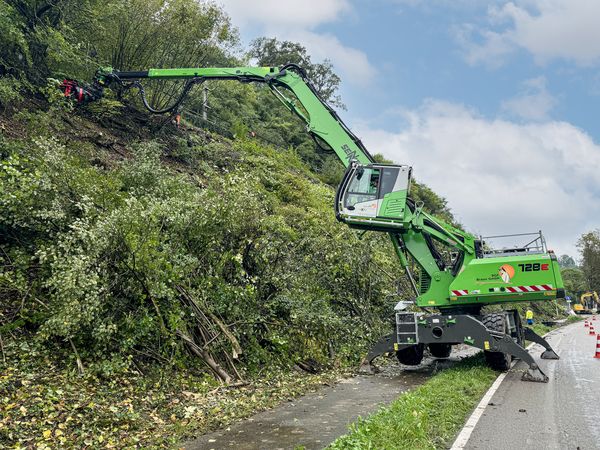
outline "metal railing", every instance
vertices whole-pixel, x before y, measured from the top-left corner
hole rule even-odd
[[[532,254],[539,254],[547,252],[546,241],[541,230],[534,233],[526,233],[480,237],[483,243],[483,257],[489,257],[510,256]],[[499,247],[493,245],[495,241],[505,241],[509,239],[513,240],[510,244]]]

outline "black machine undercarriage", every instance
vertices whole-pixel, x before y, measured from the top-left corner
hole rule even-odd
[[[512,310],[483,315],[459,313],[453,314],[446,310],[443,314],[425,315],[420,313],[396,311],[396,333],[384,336],[374,345],[363,362],[360,372],[369,373],[374,372],[373,360],[381,355],[395,353],[401,363],[408,365],[420,365],[426,345],[434,357],[449,357],[452,345],[464,344],[484,350],[487,363],[495,370],[509,370],[513,358],[520,359],[529,365],[522,377],[523,381],[547,382],[548,378],[542,371],[524,346],[526,340],[542,345],[545,349],[541,356],[542,359],[560,359],[544,338],[535,333],[531,328],[523,326],[517,311]]]

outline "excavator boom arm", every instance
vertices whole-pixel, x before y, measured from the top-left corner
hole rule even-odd
[[[373,159],[362,143],[345,124],[333,109],[322,99],[302,68],[292,63],[281,68],[275,67],[202,68],[152,69],[146,71],[128,72],[116,72],[111,69],[105,69],[100,73],[100,77],[104,76],[108,81],[118,81],[146,79],[187,79],[199,82],[207,80],[236,80],[240,82],[253,82],[266,84],[283,104],[305,122],[309,133],[320,142],[326,143],[336,154],[345,166],[349,165],[351,161],[356,161],[362,164],[370,164]],[[290,96],[290,92],[295,95]]]

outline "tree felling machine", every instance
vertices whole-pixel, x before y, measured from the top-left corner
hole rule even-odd
[[[307,130],[317,142],[324,143],[334,151],[347,169],[335,195],[335,214],[338,220],[357,230],[387,233],[415,296],[402,300],[395,307],[395,329],[376,343],[363,362],[363,369],[369,369],[376,356],[394,352],[401,364],[419,365],[426,349],[436,358],[448,357],[454,345],[465,344],[482,349],[489,365],[496,370],[509,370],[513,358],[522,359],[528,366],[521,379],[528,381],[548,382],[548,378],[524,347],[525,339],[544,346],[543,359],[559,359],[548,342],[522,323],[519,314],[508,306],[523,302],[546,302],[566,296],[556,256],[547,247],[541,231],[529,244],[520,247],[501,250],[492,250],[484,239],[464,231],[427,213],[422,204],[411,199],[410,192],[412,169],[409,165],[377,164],[363,144],[344,123],[335,111],[322,99],[302,68],[292,63],[281,67],[198,68],[153,69],[140,71],[116,71],[110,68],[99,70],[92,84],[80,83],[74,80],[64,80],[61,86],[66,96],[80,103],[92,102],[102,98],[106,86],[121,90],[138,89],[145,107],[156,114],[177,111],[190,89],[195,85],[210,80],[230,80],[245,83],[260,83],[267,86],[280,101],[306,124]],[[187,80],[181,95],[170,108],[155,110],[148,104],[141,81],[150,79],[171,80]],[[506,310],[483,314],[483,307],[495,304],[506,306]]]

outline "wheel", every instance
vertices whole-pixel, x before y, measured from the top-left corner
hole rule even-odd
[[[450,356],[452,348],[452,344],[438,343],[433,343],[428,345],[429,350],[432,356],[436,358],[446,358]]]
[[[397,358],[401,364],[408,365],[419,365],[423,359],[424,349],[424,344],[417,344],[398,351],[396,353]]]
[[[499,371],[506,371],[510,369],[512,358],[510,354],[499,352],[484,351],[487,364],[493,369]],[[482,317],[483,324],[490,330],[505,333],[507,332],[506,319],[505,314],[488,314]]]

